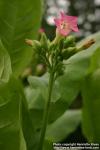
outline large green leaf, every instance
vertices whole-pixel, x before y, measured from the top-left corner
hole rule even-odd
[[[67,111],[53,123],[48,126],[46,134],[46,138],[48,141],[55,142],[59,142],[65,139],[70,133],[74,131],[79,124],[81,120],[81,111],[79,110],[69,110]]]
[[[10,58],[7,51],[6,50],[2,44],[1,40],[0,42],[0,82],[7,82],[8,81],[12,71],[11,70],[11,63]]]
[[[32,120],[35,130],[36,131],[41,129],[42,121],[43,114],[45,102],[45,99],[42,98],[40,91],[32,89],[29,86],[26,90],[25,88],[25,91],[27,99],[28,105],[30,112],[30,116]],[[65,102],[61,99],[59,99],[59,100],[55,102],[51,102],[49,117],[49,123],[51,123],[55,121],[59,116],[61,116],[68,107],[66,102]]]
[[[28,38],[36,38],[37,32],[39,27],[41,15],[41,0],[21,0],[23,1],[17,0],[0,0],[0,36],[2,40],[10,55],[11,59],[13,72],[17,75],[18,75],[22,72],[25,67],[30,61],[32,57],[32,49],[25,44],[25,39]]]
[[[7,83],[3,84],[0,85],[0,149],[3,150],[26,150],[26,145],[23,134],[22,129],[22,124],[21,126],[22,118],[21,112],[22,102],[22,93],[21,95],[19,85],[15,79],[9,79],[11,80]]]
[[[30,82],[30,87],[27,87],[25,90],[26,95],[28,103],[28,106],[31,113],[32,121],[33,119],[33,124],[35,124],[36,128],[40,128],[41,127],[43,111],[45,106],[45,101],[47,100],[48,84],[49,76],[47,75],[42,76],[44,77],[35,77],[31,76],[28,78],[29,84]],[[59,86],[58,82],[55,82],[53,89],[52,97],[51,102],[49,117],[49,121],[50,123],[56,120],[68,107],[67,102],[62,99],[61,98],[59,87],[60,85]]]
[[[22,106],[22,122],[23,132],[25,139],[27,147],[27,150],[31,150],[34,149],[35,150],[35,147],[37,147],[37,142],[39,141],[38,138],[38,137],[34,129],[35,129],[33,124],[32,123],[30,115],[30,111],[29,113],[27,106],[26,108],[24,103]]]
[[[53,145],[53,143],[49,141],[45,140],[44,143],[44,145],[43,150],[54,150]]]
[[[45,75],[41,77],[30,76],[28,79],[29,82],[31,86],[34,90],[41,91],[41,97],[42,97],[46,100],[47,100],[48,90],[49,76],[47,73],[46,75]],[[60,85],[56,82],[55,81],[53,88],[52,96],[51,101],[52,102],[57,102],[55,101],[59,100],[60,96],[61,97],[59,89]]]
[[[83,83],[82,91],[83,99],[83,130],[85,135],[89,141],[90,142],[96,142],[100,143],[100,69],[97,69],[94,73],[86,77],[86,78]]]

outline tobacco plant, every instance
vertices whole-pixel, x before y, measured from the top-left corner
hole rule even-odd
[[[99,32],[86,38],[86,39],[78,43],[76,43],[74,34],[70,31],[79,32],[77,24],[78,22],[78,18],[74,16],[69,16],[61,12],[60,16],[54,20],[56,26],[55,37],[53,41],[49,40],[44,32],[41,33],[40,41],[35,39],[38,32],[40,25],[42,10],[42,5],[40,0],[22,0],[24,1],[0,0],[0,39],[1,37],[0,46],[0,150],[53,150],[53,143],[61,142],[66,139],[68,135],[75,131],[77,127],[81,124],[83,133],[88,142],[93,142],[100,143],[100,119],[99,115],[100,95],[99,89],[100,89],[100,41],[100,34]],[[23,71],[29,63],[34,55],[36,53],[42,62],[46,67],[46,73],[40,77],[31,75],[27,77],[28,85],[24,87],[20,78]],[[79,93],[81,94],[83,104],[81,109],[68,109],[77,97]]]

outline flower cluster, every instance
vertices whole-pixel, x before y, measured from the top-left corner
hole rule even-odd
[[[42,61],[47,67],[49,72],[53,71],[52,70],[55,72],[56,76],[58,76],[63,73],[63,60],[65,60],[67,59],[79,51],[84,50],[91,46],[95,41],[93,39],[84,43],[85,44],[78,48],[77,48],[74,36],[68,34],[72,31],[77,32],[79,31],[78,26],[78,18],[75,16],[71,16],[65,15],[62,11],[59,18],[56,18],[54,19],[56,27],[56,36],[54,40],[53,41],[49,41],[43,29],[40,29],[41,34],[40,35],[39,41],[33,40],[28,40],[27,38],[26,43],[31,46],[32,46],[34,50],[39,56],[39,57]]]

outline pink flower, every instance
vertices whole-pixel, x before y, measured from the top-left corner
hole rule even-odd
[[[42,33],[46,31],[42,28],[40,28],[39,31],[39,33]]]
[[[60,12],[61,16],[60,18],[55,18],[54,20],[57,27],[57,31],[62,35],[64,36],[68,35],[71,31],[78,32],[79,31],[78,28],[77,24],[78,20],[79,19],[75,16],[71,16],[65,15],[62,11],[61,14]]]

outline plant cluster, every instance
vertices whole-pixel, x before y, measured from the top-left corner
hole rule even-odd
[[[79,32],[77,24],[78,18],[74,16],[69,16],[61,13],[60,17],[55,19],[56,31],[56,35],[54,41],[49,41],[44,33],[41,33],[40,40],[35,40],[40,26],[42,10],[41,0],[32,1],[26,0],[20,1],[16,0],[12,1],[1,0],[0,3],[0,74],[0,150],[53,150],[53,142],[62,142],[63,140],[67,140],[68,136],[76,130],[80,124],[82,131],[88,142],[100,142],[100,115],[99,117],[100,110],[99,105],[100,107],[100,33],[95,34],[76,44],[74,36],[68,34],[72,31]],[[25,68],[31,60],[34,53],[38,55],[42,62],[46,65],[47,71],[44,75],[40,77],[31,75],[27,77],[28,86],[22,84],[21,75]],[[69,108],[80,92],[83,104],[80,109],[76,107],[75,109]]]

